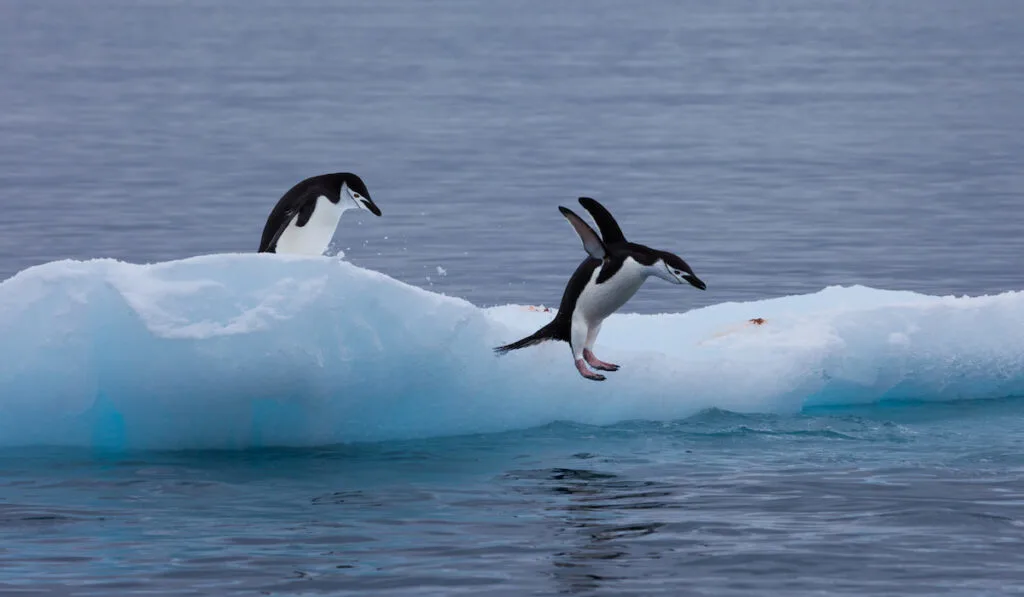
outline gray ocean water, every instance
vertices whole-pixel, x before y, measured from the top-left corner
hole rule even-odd
[[[1020,289],[1024,233],[1024,4],[1010,0],[835,1],[456,1],[267,2],[4,0],[0,10],[0,279],[53,259],[108,257],[141,263],[256,249],[267,213],[290,185],[312,174],[349,170],[363,176],[384,217],[346,213],[335,240],[347,260],[412,284],[484,304],[554,304],[583,253],[555,207],[592,195],[613,210],[630,239],[680,253],[709,285],[704,294],[649,282],[626,310],[672,313],[703,305],[811,292],[836,284],[972,295]],[[1024,461],[1021,456],[1021,404],[1011,399],[992,403],[917,404],[759,416],[713,411],[675,423],[635,422],[597,429],[566,423],[501,435],[237,454],[175,453],[106,454],[44,449],[0,451],[0,594],[529,595],[991,595],[1024,593]]]

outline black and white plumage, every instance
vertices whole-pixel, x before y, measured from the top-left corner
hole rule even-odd
[[[582,219],[570,209],[559,206],[560,210],[581,238],[588,256],[578,267],[569,280],[554,320],[535,333],[516,342],[493,349],[499,354],[552,340],[569,342],[577,369],[584,378],[600,381],[606,378],[590,370],[587,365],[603,371],[616,371],[620,366],[598,360],[592,350],[603,321],[627,302],[649,276],[657,276],[675,284],[687,283],[703,291],[706,286],[683,259],[674,254],[627,241],[615,219],[602,205],[592,198],[582,197],[578,201],[591,214],[600,231],[600,236]]]
[[[381,211],[372,200],[364,183],[357,175],[350,173],[331,173],[308,178],[298,183],[282,196],[269,215],[262,236],[258,252],[322,255],[333,237],[342,213],[349,209],[365,209],[377,216],[381,216]]]

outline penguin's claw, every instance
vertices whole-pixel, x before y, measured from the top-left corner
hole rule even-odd
[[[606,378],[602,375],[593,372],[588,369],[583,359],[579,359],[575,361],[577,369],[584,378],[595,381],[604,381]]]
[[[584,349],[583,355],[589,365],[595,369],[613,372],[619,370],[620,366],[619,365],[602,361],[595,356],[589,349]]]

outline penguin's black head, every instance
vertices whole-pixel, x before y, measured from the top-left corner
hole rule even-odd
[[[652,267],[654,268],[653,274],[675,284],[679,284],[688,283],[694,287],[702,290],[706,290],[706,285],[703,281],[699,279],[687,263],[680,257],[672,253],[665,251],[656,251],[658,259]]]
[[[381,216],[381,211],[373,201],[365,184],[360,177],[352,173],[338,173],[331,176],[338,191],[338,201],[349,203],[358,208],[367,210],[377,216]]]

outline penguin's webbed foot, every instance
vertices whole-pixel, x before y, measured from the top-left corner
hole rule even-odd
[[[605,376],[595,373],[588,369],[583,359],[577,359],[575,362],[577,370],[584,378],[596,381],[605,381]]]
[[[594,368],[600,370],[613,372],[619,370],[620,366],[619,365],[602,361],[595,356],[589,349],[584,349],[583,355],[589,365]]]

